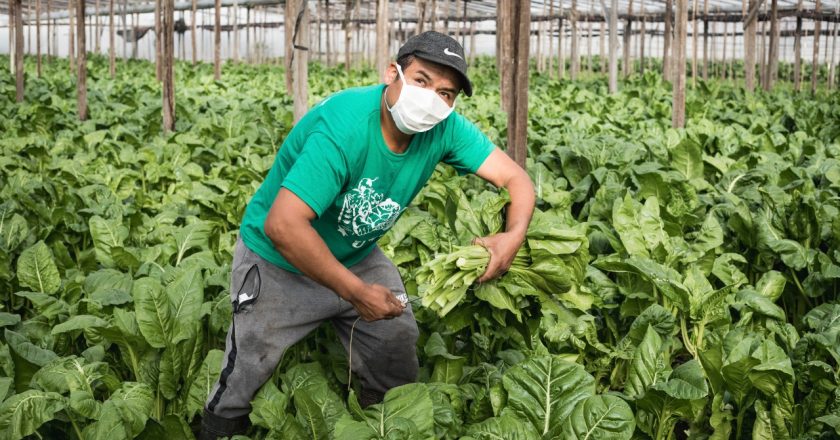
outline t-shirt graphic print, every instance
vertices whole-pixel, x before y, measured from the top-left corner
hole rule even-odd
[[[362,178],[355,187],[344,195],[344,199],[337,223],[337,230],[344,237],[350,236],[362,238],[375,232],[383,233],[392,227],[404,209],[400,204],[376,191],[374,187],[377,178]],[[353,240],[352,245],[355,249],[361,248],[369,242],[378,239],[380,235],[378,233],[374,238]]]

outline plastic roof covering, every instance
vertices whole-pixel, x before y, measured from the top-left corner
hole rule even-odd
[[[743,4],[741,0],[689,0],[689,6],[693,8],[695,3],[699,15],[703,11],[704,3],[708,1],[708,12],[723,12],[742,13]],[[467,0],[467,15],[471,17],[487,17],[492,20],[496,15],[496,1],[486,0]],[[550,3],[554,3],[555,13],[559,12],[561,4],[564,10],[571,8],[572,0],[531,0],[531,10],[533,15],[548,14]],[[448,0],[449,14],[445,10],[447,0],[436,0],[437,8],[437,16],[439,20],[446,15],[453,16],[462,16],[464,0]],[[643,8],[646,13],[665,12],[665,0],[632,0],[635,15],[641,13]],[[601,13],[601,0],[577,0],[577,9],[581,12]],[[376,14],[376,0],[360,0],[360,18],[374,18]],[[331,18],[343,17],[346,10],[346,0],[330,0],[330,12]],[[402,0],[402,17],[413,18],[419,14],[414,0]],[[146,0],[114,0],[115,14],[119,14],[122,5],[147,5],[153,2]],[[822,0],[820,9],[825,12],[836,12],[840,6],[840,0]],[[51,11],[65,11],[68,6],[68,0],[51,0]],[[778,0],[778,9],[795,9],[800,0]],[[22,0],[25,20],[30,7],[34,17],[36,0]],[[391,5],[389,12],[395,18],[399,16],[399,0],[389,0]],[[803,10],[814,11],[816,4],[816,0],[803,0]],[[619,13],[627,13],[630,0],[618,0]],[[0,14],[8,16],[9,2],[14,0],[0,2]],[[97,0],[85,0],[87,11],[95,11]],[[281,13],[286,0],[279,0],[272,8]],[[108,7],[108,0],[98,0],[101,10],[106,11]],[[307,0],[314,12],[316,4],[324,0]],[[40,0],[42,13],[45,14],[47,0]],[[765,7],[769,10],[772,0],[765,0]],[[431,7],[432,0],[425,0],[427,8]],[[241,6],[247,6],[247,0],[242,0]],[[608,7],[612,0],[603,0]]]

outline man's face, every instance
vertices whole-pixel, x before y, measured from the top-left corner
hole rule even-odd
[[[408,67],[402,70],[407,84],[435,91],[448,106],[452,107],[461,88],[458,74],[452,68],[415,57]],[[400,95],[403,84],[398,75],[396,63],[392,63],[387,69],[385,83],[389,86],[386,92],[386,99],[389,106],[393,106]]]

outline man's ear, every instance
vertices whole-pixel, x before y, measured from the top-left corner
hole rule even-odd
[[[392,62],[388,66],[385,71],[385,85],[389,85],[396,81],[398,77],[398,73],[396,68],[396,64]]]

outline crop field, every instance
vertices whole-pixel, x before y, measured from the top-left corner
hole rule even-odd
[[[323,326],[285,354],[275,374],[252,401],[250,439],[827,439],[840,437],[840,93],[795,94],[783,83],[773,92],[748,93],[726,81],[701,81],[687,90],[687,129],[671,129],[671,86],[654,73],[624,81],[619,94],[609,95],[604,77],[562,82],[534,72],[530,79],[528,169],[537,190],[537,208],[525,243],[509,272],[498,280],[476,285],[488,255],[470,240],[502,230],[507,195],[473,176],[462,176],[443,165],[379,246],[400,268],[420,329],[420,381],[389,391],[383,403],[362,410],[343,346],[330,326]],[[227,64],[223,81],[213,81],[212,65],[178,65],[177,132],[161,136],[161,98],[152,63],[130,62],[111,81],[106,58],[93,56],[89,63],[89,121],[77,122],[74,84],[65,60],[45,65],[43,78],[28,78],[25,103],[14,103],[15,81],[6,73],[0,79],[0,439],[191,439],[208,393],[219,375],[231,310],[229,280],[232,251],[246,204],[261,183],[292,124],[292,104],[279,67]],[[479,58],[471,69],[476,94],[459,98],[456,108],[504,149],[507,133],[493,58]],[[353,71],[310,65],[310,104],[346,87],[376,83],[378,75],[371,69]]]

